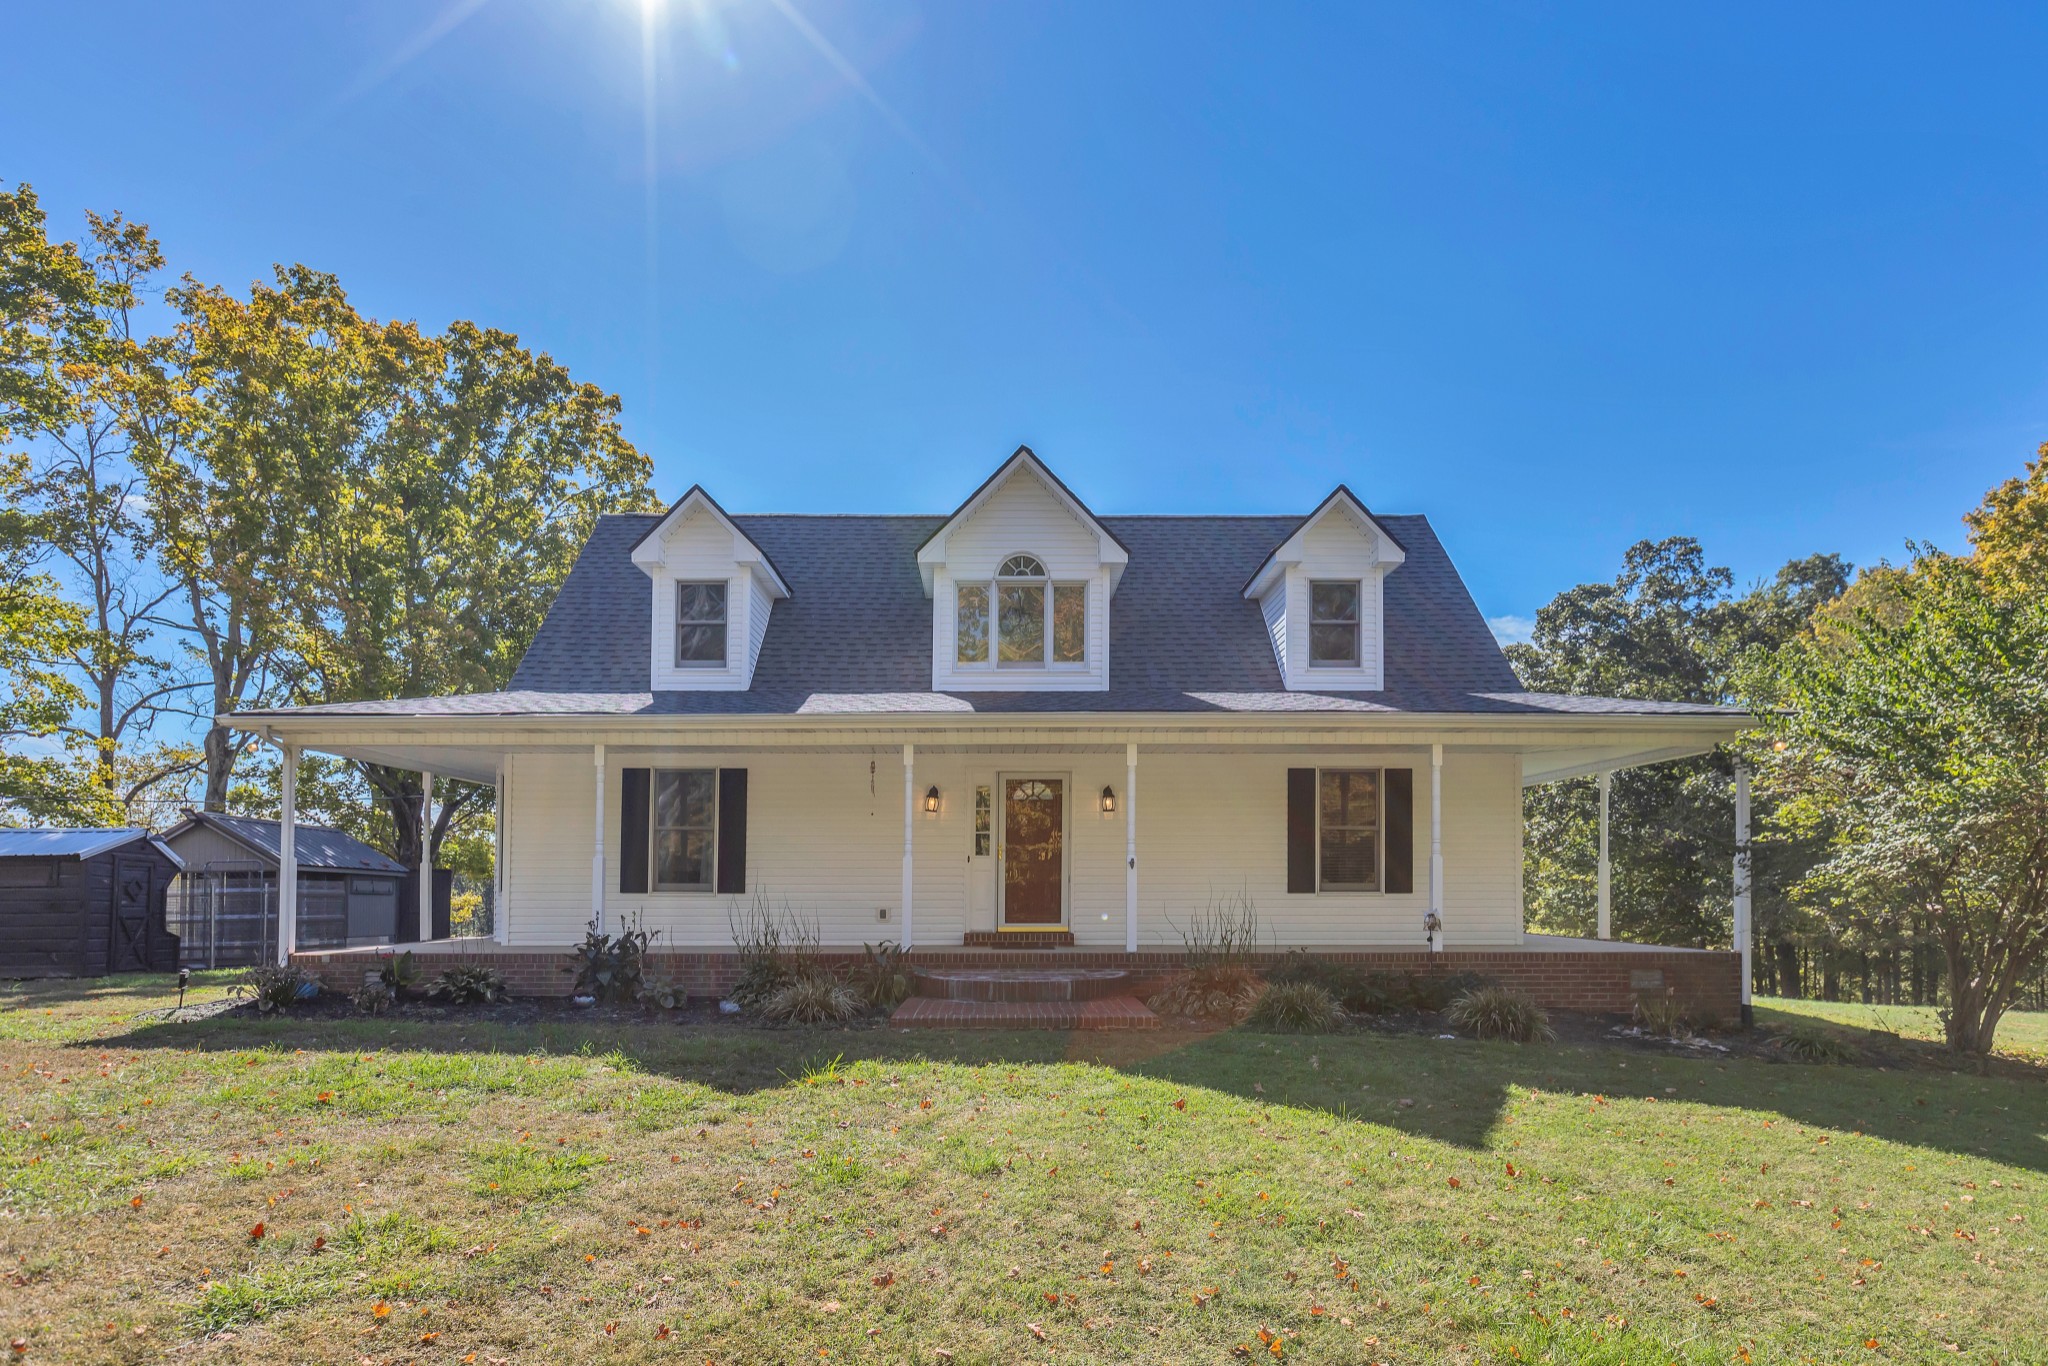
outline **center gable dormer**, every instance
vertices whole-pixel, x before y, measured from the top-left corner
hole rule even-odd
[[[1272,552],[1244,587],[1243,596],[1259,603],[1284,685],[1289,691],[1379,691],[1385,687],[1384,647],[1385,641],[1384,578],[1406,561],[1406,550],[1348,489],[1341,484]]]
[[[632,547],[631,559],[653,582],[650,681],[652,690],[745,690],[750,686],[775,601],[792,597],[791,589],[771,560],[700,486],[694,486]]]
[[[1109,685],[1109,604],[1129,560],[1128,550],[1027,447],[1020,447],[918,550],[919,572],[933,607],[932,687],[936,691],[1106,691]]]

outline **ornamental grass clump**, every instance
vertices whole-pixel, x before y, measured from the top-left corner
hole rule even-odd
[[[762,1019],[776,1023],[809,1024],[845,1023],[865,1014],[868,1008],[867,1001],[851,987],[827,975],[806,974],[779,987],[760,1004],[758,1013]]]
[[[1453,1027],[1481,1039],[1505,1040],[1520,1043],[1553,1040],[1555,1034],[1544,1011],[1525,993],[1507,987],[1485,986],[1466,990],[1451,1001],[1445,1012],[1446,1019]]]
[[[1638,996],[1633,1013],[1635,1022],[1647,1032],[1675,1039],[1682,1039],[1688,1036],[1690,1023],[1685,1005],[1676,994],[1667,990],[1659,993],[1644,993]]]
[[[1245,1022],[1248,1027],[1269,1032],[1306,1034],[1331,1032],[1341,1026],[1344,1016],[1336,999],[1327,989],[1311,982],[1287,982],[1268,985],[1258,996],[1248,1013]]]
[[[1839,1037],[1820,1029],[1801,1024],[1786,1025],[1771,1037],[1769,1042],[1781,1055],[1803,1062],[1826,1064],[1852,1063],[1858,1057],[1855,1048]]]
[[[892,1009],[912,994],[914,983],[907,952],[892,941],[884,941],[877,945],[863,945],[863,959],[851,972],[849,985],[862,996],[871,1008],[882,1010]]]
[[[1259,980],[1246,968],[1210,966],[1195,969],[1175,978],[1147,1001],[1148,1006],[1159,1015],[1236,1023],[1245,1019],[1259,994]]]
[[[817,926],[798,917],[785,903],[779,910],[770,904],[764,891],[757,891],[747,908],[734,907],[728,919],[740,967],[726,998],[748,1014],[763,1014],[767,1002],[784,988],[801,981],[832,976],[817,959],[820,936]]]
[[[319,980],[295,965],[260,964],[250,968],[247,977],[236,987],[236,994],[252,1001],[259,1012],[266,1014],[279,1012],[315,996],[319,990]]]

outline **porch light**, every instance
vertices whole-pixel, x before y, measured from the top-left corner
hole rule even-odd
[[[1103,814],[1113,814],[1116,809],[1116,797],[1112,787],[1107,785],[1102,790],[1100,801]]]
[[[927,789],[924,800],[924,809],[927,814],[938,814],[940,807],[940,790],[935,784]]]

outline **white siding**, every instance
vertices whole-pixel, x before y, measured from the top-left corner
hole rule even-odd
[[[774,600],[764,579],[757,575],[750,574],[748,580],[750,587],[748,609],[748,654],[745,674],[749,682],[755,670],[771,617]]]
[[[899,938],[904,771],[899,747],[779,754],[608,749],[606,915],[614,929],[635,912],[669,946],[727,948],[730,912],[757,892],[816,922],[828,947]],[[1429,861],[1429,764],[1427,750],[1335,751],[1324,754],[1147,752],[1141,748],[1137,810],[1141,947],[1178,947],[1174,926],[1215,898],[1242,892],[1252,898],[1271,943],[1285,945],[1421,946]],[[1069,925],[1080,945],[1119,950],[1124,940],[1124,816],[1099,811],[1105,784],[1127,800],[1122,753],[1022,754],[932,752],[917,759],[915,938],[924,947],[958,946],[965,930],[994,928],[993,911],[969,915],[974,787],[1004,774],[1063,777],[1068,789]],[[1311,765],[1411,767],[1415,773],[1413,894],[1289,894],[1286,890],[1286,770]],[[721,767],[749,769],[748,895],[617,892],[622,773],[626,767]],[[508,763],[508,936],[516,944],[567,944],[579,938],[590,913],[593,761],[585,751],[517,754]],[[1451,750],[1444,769],[1445,945],[1452,948],[1517,944],[1520,939],[1520,790],[1515,756]],[[922,795],[933,784],[941,789],[941,812],[924,815]]]
[[[1279,641],[1284,674],[1289,688],[1379,690],[1384,686],[1381,578],[1386,570],[1377,553],[1377,535],[1338,515],[1326,515],[1303,534],[1304,558],[1298,566],[1291,566],[1284,577],[1288,616],[1299,628],[1286,631]],[[1360,667],[1354,669],[1309,666],[1311,582],[1315,580],[1357,580],[1360,584]]]
[[[933,688],[938,691],[1013,690],[1100,691],[1108,689],[1108,631],[1111,576],[1102,562],[1101,540],[1029,467],[1019,469],[979,507],[946,534],[944,563],[934,574]],[[955,659],[955,584],[988,581],[1006,557],[1028,553],[1042,560],[1053,582],[1084,582],[1087,586],[1087,663],[1081,668],[997,669],[992,664],[960,666]]]
[[[738,690],[748,687],[769,620],[772,596],[762,575],[736,558],[734,535],[707,509],[699,507],[670,528],[662,539],[660,563],[646,566],[654,583],[650,673],[653,689]],[[717,668],[679,666],[676,662],[676,584],[683,582],[724,582],[727,586],[727,649],[725,666]]]

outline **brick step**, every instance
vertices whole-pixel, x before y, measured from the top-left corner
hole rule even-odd
[[[1076,943],[1072,931],[1063,929],[1044,930],[970,931],[963,936],[963,947],[972,948],[1034,949],[1071,947]]]
[[[928,998],[991,1002],[1043,1002],[1082,1001],[1132,994],[1132,973],[1114,968],[994,968],[922,968],[914,972],[915,995]]]
[[[1140,1030],[1160,1028],[1160,1019],[1141,1002],[1131,996],[1112,996],[1082,1001],[1049,1001],[997,1002],[944,999],[915,996],[904,1001],[891,1016],[891,1023],[899,1027],[1073,1030]]]

